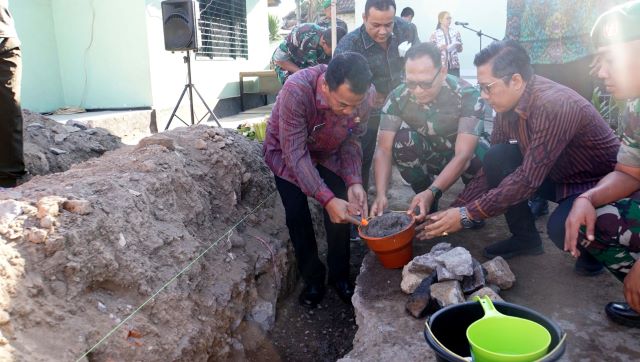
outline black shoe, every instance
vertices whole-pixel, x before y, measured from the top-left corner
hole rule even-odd
[[[306,285],[299,297],[299,303],[303,306],[310,308],[315,308],[320,302],[324,298],[325,290],[324,286],[321,286],[309,284],[310,285]]]
[[[605,307],[605,311],[607,315],[610,319],[616,323],[629,327],[640,328],[640,316],[637,312],[630,308],[629,304],[622,302],[609,302]]]
[[[577,259],[575,263],[574,269],[575,273],[581,276],[591,277],[599,275],[604,272],[604,267],[602,263],[589,254],[584,250],[582,250],[580,255]]]
[[[352,283],[347,280],[340,280],[332,284],[333,287],[342,301],[347,304],[351,304],[351,299],[354,293],[354,287]]]
[[[540,217],[549,213],[548,205],[548,201],[538,196],[533,196],[528,202],[530,208],[532,213],[536,219]]]
[[[520,255],[538,255],[544,253],[541,241],[539,239],[535,241],[522,241],[513,237],[496,243],[495,243],[485,248],[483,252],[484,256],[490,259],[500,256],[506,259]]]

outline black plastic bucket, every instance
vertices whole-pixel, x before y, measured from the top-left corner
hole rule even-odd
[[[466,335],[467,328],[474,322],[484,316],[484,312],[479,302],[468,302],[446,307],[435,313],[427,319],[424,334],[425,338],[430,347],[436,352],[437,361],[466,362],[470,354],[470,347]],[[558,325],[548,318],[526,307],[504,302],[494,302],[496,309],[506,315],[528,319],[538,323],[545,327],[551,335],[551,342],[549,346],[549,352],[539,361],[548,362],[558,360],[565,352],[566,335]]]

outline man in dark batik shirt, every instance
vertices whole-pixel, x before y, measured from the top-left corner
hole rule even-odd
[[[490,218],[504,213],[512,237],[484,248],[484,255],[489,258],[500,256],[507,258],[523,254],[543,254],[542,244],[527,200],[535,193],[559,205],[549,217],[547,228],[550,239],[557,243],[564,243],[565,221],[574,201],[579,195],[592,187],[614,167],[619,144],[612,130],[590,103],[573,90],[534,74],[526,51],[516,42],[510,40],[493,43],[476,55],[474,62],[477,68],[478,81],[482,97],[492,105],[497,115],[491,138],[491,148],[484,157],[482,169],[458,197],[453,208],[430,216],[430,222],[418,236],[429,238],[445,235],[472,226],[474,221]],[[583,275],[594,275],[603,271],[602,265],[585,251],[576,263],[576,272]]]
[[[312,23],[307,23],[295,26],[287,36],[276,49],[272,57],[272,64],[281,83],[284,84],[288,76],[302,69],[320,64],[327,64],[331,58],[332,53],[331,38],[331,30]],[[337,28],[337,40],[339,41],[346,34],[346,30]]]
[[[298,300],[304,306],[315,307],[324,296],[326,268],[319,258],[307,197],[314,197],[323,207],[328,249],[327,258],[329,282],[335,289],[342,300],[349,303],[353,292],[353,286],[349,278],[349,261],[350,257],[349,226],[344,223],[352,221],[349,216],[360,212],[363,216],[367,211],[367,196],[362,186],[360,137],[366,131],[366,121],[375,92],[371,83],[371,73],[364,58],[360,54],[346,53],[334,58],[328,65],[320,65],[302,70],[291,76],[284,85],[278,96],[269,121],[263,148],[265,161],[274,174],[276,185],[285,209],[286,222],[295,252],[298,267],[306,285]]]
[[[366,0],[363,17],[363,25],[345,36],[338,44],[336,48],[336,54],[347,52],[354,52],[362,54],[367,60],[373,74],[373,82],[377,92],[375,108],[372,113],[368,122],[368,130],[362,140],[363,154],[363,168],[362,172],[364,185],[368,187],[368,178],[374,151],[380,118],[380,111],[388,94],[403,81],[404,53],[412,45],[420,42],[415,29],[411,24],[396,16],[396,5],[394,0]]]

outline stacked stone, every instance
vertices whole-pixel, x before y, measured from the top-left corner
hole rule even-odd
[[[448,243],[439,243],[434,246],[429,253],[415,257],[412,261],[405,266],[402,273],[401,289],[410,296],[406,306],[407,311],[416,318],[420,318],[440,308],[471,300],[476,296],[488,296],[494,301],[503,301],[498,292],[511,288],[515,282],[515,277],[505,260],[501,257],[497,257],[482,264],[472,257],[468,250],[462,247],[453,247]]]

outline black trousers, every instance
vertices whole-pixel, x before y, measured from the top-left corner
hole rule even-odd
[[[377,137],[380,120],[380,115],[379,111],[375,111],[375,114],[371,115],[368,120],[368,127],[366,133],[362,136],[361,143],[363,155],[362,168],[363,187],[368,193],[369,180],[370,172],[375,149],[377,141]]]
[[[298,186],[279,177],[275,176],[276,185],[285,209],[286,223],[295,252],[299,270],[306,284],[324,285],[326,270],[324,264],[319,260],[317,245],[310,212],[308,205],[307,197]],[[327,236],[328,253],[327,260],[330,282],[348,279],[349,275],[350,243],[349,231],[349,224],[336,224],[331,222],[328,213],[324,209],[324,224]],[[316,166],[325,183],[338,198],[347,200],[347,189],[343,180],[333,172],[322,166]]]
[[[22,70],[21,53],[18,38],[0,38],[0,187],[12,187],[16,185],[16,181],[25,173],[23,150],[23,122],[20,104],[21,70]]]
[[[488,185],[492,188],[497,187],[502,180],[522,164],[523,157],[517,144],[499,144],[491,147],[484,159],[484,167]],[[506,219],[511,233],[520,240],[532,242],[539,242],[540,238],[535,225],[535,220],[526,200],[509,208],[505,214]],[[565,223],[574,201],[580,194],[575,194],[556,202],[558,206],[549,217],[547,224],[548,236],[558,248],[564,249]],[[555,202],[555,184],[548,178],[539,188],[536,193],[540,198]],[[578,245],[582,258],[588,259],[589,262],[597,262],[581,245]]]

